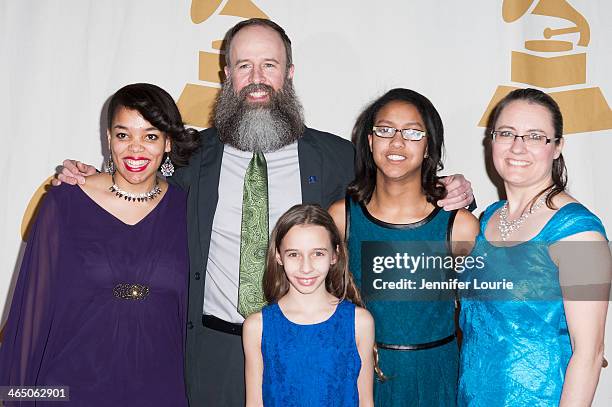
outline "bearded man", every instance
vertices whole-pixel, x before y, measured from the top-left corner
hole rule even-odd
[[[337,136],[304,126],[302,108],[293,88],[294,69],[290,40],[282,28],[270,20],[250,19],[237,24],[226,33],[226,78],[216,102],[213,127],[201,132],[201,148],[192,158],[188,166],[178,169],[168,181],[188,191],[188,222],[190,265],[186,355],[186,374],[190,406],[243,406],[245,401],[244,358],[241,340],[242,324],[246,316],[260,309],[263,304],[261,283],[269,232],[281,214],[297,203],[316,203],[325,208],[344,196],[346,188],[354,176],[354,148],[350,142]],[[449,177],[446,182],[449,193],[444,203],[452,205],[446,209],[466,206],[473,199],[469,183],[461,177]],[[66,159],[60,180],[73,184],[94,171],[92,167]]]
[[[226,80],[216,102],[214,121],[215,127],[201,132],[201,152],[173,181],[179,180],[182,187],[189,188],[189,225],[191,264],[187,340],[187,379],[191,406],[244,406],[244,357],[241,341],[242,322],[247,315],[258,310],[262,306],[261,285],[268,236],[277,219],[290,207],[299,203],[317,203],[325,207],[343,196],[345,188],[354,176],[352,143],[341,138],[305,127],[301,106],[294,92],[292,81],[294,69],[292,62],[290,41],[282,28],[269,20],[251,19],[237,24],[226,34]],[[256,163],[263,165],[267,186],[267,212],[258,215],[247,198],[252,170]],[[253,304],[246,304],[241,300],[244,272],[255,270],[258,287],[254,288]],[[258,245],[258,259],[245,259],[245,232],[254,232]],[[244,262],[252,270],[242,270]]]

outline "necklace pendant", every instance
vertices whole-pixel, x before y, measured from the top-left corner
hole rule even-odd
[[[140,193],[138,194],[124,191],[118,187],[115,181],[113,175],[112,180],[114,184],[109,187],[109,191],[115,194],[116,197],[121,198],[129,202],[147,202],[148,200],[152,200],[162,192],[159,186],[157,179],[153,189],[145,193]]]
[[[501,209],[499,213],[499,219],[498,228],[502,241],[506,241],[512,233],[518,230],[524,223],[529,216],[543,206],[546,200],[546,196],[544,193],[532,206],[530,210],[523,212],[520,217],[512,221],[508,220],[508,201],[505,202]]]

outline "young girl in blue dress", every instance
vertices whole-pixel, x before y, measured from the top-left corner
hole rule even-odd
[[[456,398],[459,354],[455,333],[455,303],[453,293],[448,290],[382,290],[380,295],[367,295],[371,279],[397,274],[397,270],[375,275],[372,267],[365,267],[368,248],[403,244],[418,255],[423,248],[428,256],[437,251],[446,258],[469,253],[478,230],[478,220],[466,209],[445,211],[437,204],[448,195],[437,174],[442,169],[443,129],[441,118],[433,105],[426,97],[412,90],[399,88],[391,90],[370,104],[359,117],[353,131],[357,152],[355,181],[349,186],[347,198],[333,204],[330,211],[340,230],[345,233],[349,255],[349,267],[364,296],[364,301],[376,321],[376,339],[380,368],[386,379],[376,380],[374,388],[375,405],[383,407],[406,407],[455,406]],[[445,279],[454,277],[448,270],[438,269],[416,273],[418,286],[422,277]],[[433,242],[432,249],[424,248]]]
[[[271,235],[263,286],[268,305],[261,312],[248,316],[243,326],[243,343],[245,354],[245,370],[247,406],[343,406],[373,406],[372,392],[374,365],[374,322],[369,312],[360,306],[360,296],[348,271],[346,251],[339,232],[329,214],[317,205],[295,205],[280,218]]]

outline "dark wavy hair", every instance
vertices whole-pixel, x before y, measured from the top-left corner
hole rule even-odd
[[[122,107],[137,111],[152,125],[167,135],[171,141],[171,150],[168,154],[175,166],[186,166],[192,153],[200,146],[199,134],[195,129],[185,128],[179,111],[172,97],[164,90],[156,85],[145,83],[137,83],[128,85],[118,90],[111,98],[108,105],[107,116],[108,124],[107,128],[111,129],[113,118],[118,109]]]
[[[251,26],[260,26],[269,28],[275,31],[280,37],[284,45],[286,53],[286,68],[290,67],[292,64],[292,48],[290,39],[283,28],[271,20],[259,18],[252,18],[240,22],[233,26],[226,34],[224,38],[225,58],[226,66],[231,67],[230,55],[231,43],[235,35],[243,28]]]
[[[547,109],[551,114],[554,131],[553,142],[558,145],[563,135],[563,118],[559,106],[551,96],[539,90],[531,88],[514,90],[505,96],[495,107],[489,116],[486,135],[490,135],[495,128],[499,117],[504,109],[512,102],[517,101],[525,101],[531,104],[537,104]],[[568,180],[565,162],[562,153],[558,158],[554,159],[552,165],[552,178],[553,184],[542,190],[535,196],[531,202],[532,205],[542,194],[546,193],[546,205],[551,209],[558,209],[552,204],[552,199],[560,193],[566,190]]]
[[[437,172],[443,169],[442,157],[443,153],[444,133],[442,121],[439,114],[431,102],[424,96],[412,90],[401,88],[397,88],[389,91],[370,104],[359,116],[353,129],[352,136],[353,141],[356,146],[356,178],[348,187],[348,193],[355,201],[366,203],[370,200],[375,187],[377,170],[368,141],[368,135],[372,134],[372,129],[379,111],[388,104],[392,102],[402,102],[414,106],[420,114],[425,125],[427,148],[427,156],[423,161],[421,168],[421,183],[428,202],[435,204],[440,199],[446,195],[446,190],[438,181]]]

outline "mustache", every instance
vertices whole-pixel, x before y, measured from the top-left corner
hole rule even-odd
[[[264,91],[273,96],[276,92],[272,86],[261,83],[252,83],[245,86],[239,91],[238,96],[242,102],[244,101],[249,93]]]

